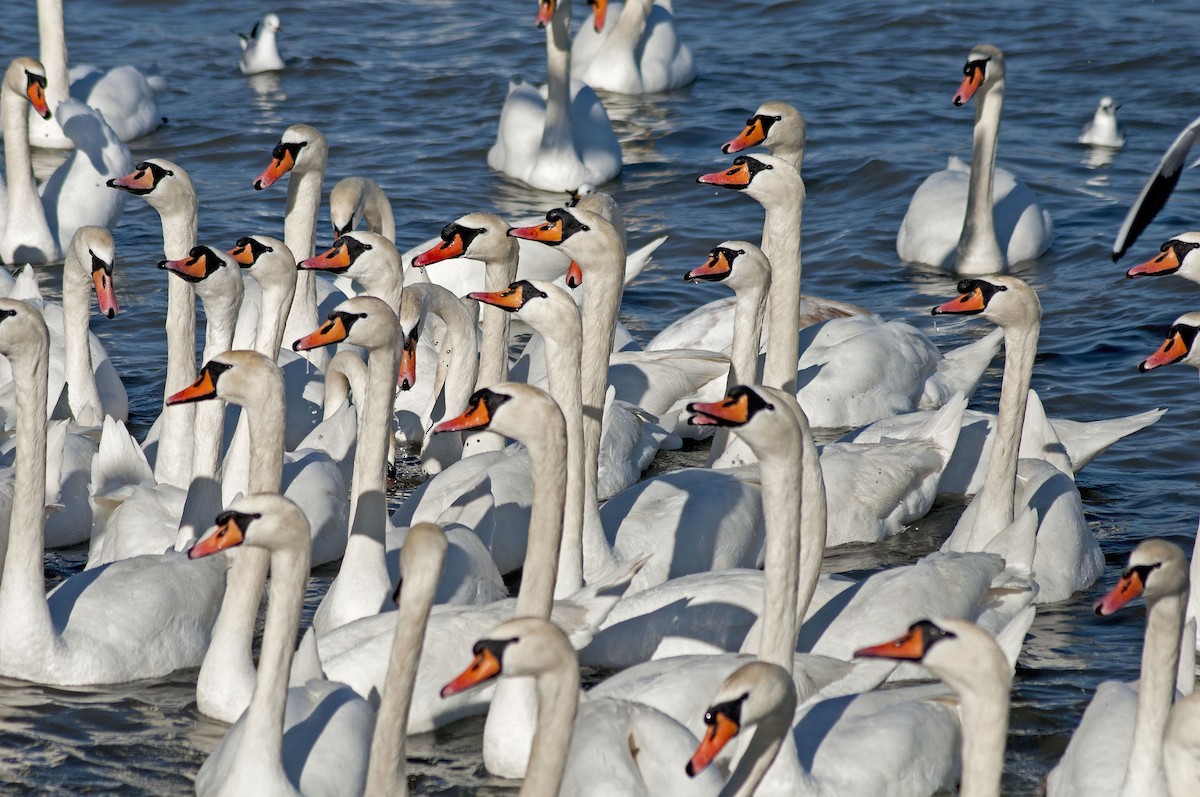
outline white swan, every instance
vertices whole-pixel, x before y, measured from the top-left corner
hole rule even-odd
[[[276,41],[276,33],[282,29],[279,17],[274,13],[268,13],[254,25],[249,35],[238,34],[242,50],[239,68],[243,75],[251,75],[284,69],[284,63],[279,54]]]
[[[177,555],[136,557],[69,578],[47,596],[44,591],[42,518],[45,500],[47,330],[38,312],[23,302],[0,299],[0,350],[26,388],[19,395],[18,451],[13,492],[14,496],[3,576],[0,580],[0,609],[7,621],[0,627],[0,670],[4,675],[48,684],[71,685],[114,683],[143,678],[162,677],[179,668],[197,666],[204,652],[224,582],[224,567],[219,563],[196,565]]]
[[[68,72],[66,43],[62,0],[37,0],[38,22],[41,61],[45,64],[50,81],[47,91],[51,108],[72,97],[89,107],[97,110],[121,141],[131,141],[147,134],[160,126],[164,120],[159,113],[156,94],[165,88],[165,82],[156,77],[148,77],[132,66],[124,65],[103,71],[92,65],[76,66]],[[72,144],[70,132],[52,121],[45,123],[30,116],[30,135],[36,146],[47,148],[70,148]]]
[[[548,81],[542,91],[524,83],[511,84],[500,118],[496,141],[488,152],[488,165],[535,188],[552,191],[571,191],[586,183],[600,185],[616,177],[622,166],[621,149],[604,108],[592,88],[570,79],[570,0],[540,0],[537,21],[539,27],[546,27]]]
[[[1074,795],[1121,795],[1166,794],[1166,784],[1163,773],[1163,735],[1174,699],[1181,638],[1189,593],[1189,569],[1186,557],[1179,547],[1162,539],[1143,540],[1133,551],[1118,583],[1094,605],[1097,615],[1110,615],[1143,594],[1147,602],[1145,639],[1143,648],[1140,681],[1135,685],[1114,681],[1102,682],[1057,766],[1049,774],[1046,785],[1048,797],[1070,797]],[[1188,665],[1186,679],[1192,681],[1192,666]]]
[[[1195,253],[1200,246],[1200,231],[1189,231],[1174,236],[1160,245],[1160,255],[1127,269],[1126,276],[1132,278],[1143,276],[1161,276],[1175,274],[1196,283],[1200,284],[1200,254]]]
[[[800,226],[804,194],[803,184],[791,163],[769,155],[739,155],[730,169],[700,176],[697,181],[744,192],[764,206],[766,212],[762,249],[771,263],[771,291],[766,325],[768,341],[762,379],[764,385],[794,390],[814,428],[858,426],[902,412],[940,407],[958,391],[970,397],[999,344],[1001,336],[997,333],[943,356],[923,332],[900,321],[885,322],[870,314],[835,318],[799,331],[800,297]]]
[[[1125,137],[1118,124],[1116,113],[1120,106],[1116,105],[1112,97],[1105,96],[1101,98],[1091,120],[1084,124],[1078,139],[1078,143],[1082,144],[1112,148],[1122,148],[1125,143]]]
[[[345,178],[338,182],[330,192],[330,215],[334,239],[354,230],[360,221],[365,218],[367,231],[379,234],[395,243],[395,225],[393,213],[389,200],[378,183],[368,178],[355,176]]]
[[[572,46],[571,75],[595,89],[625,94],[658,93],[688,85],[695,80],[696,74],[691,50],[680,40],[670,0],[630,0],[609,6],[606,0],[595,0],[593,13],[576,34]]]
[[[18,58],[7,68],[0,94],[0,112],[4,119],[5,168],[8,180],[3,227],[0,231],[0,261],[7,263],[45,263],[60,260],[79,226],[115,227],[123,211],[124,196],[105,190],[103,180],[127,172],[133,163],[129,152],[97,112],[74,100],[61,101],[54,108],[55,116],[77,149],[50,176],[40,189],[35,184],[26,124],[27,104],[31,104],[37,113],[49,118],[50,112],[45,93],[49,86],[45,69],[34,59]]]
[[[802,168],[806,147],[807,120],[795,107],[785,102],[773,100],[765,102],[748,118],[746,125],[741,133],[721,147],[723,154],[734,154],[750,147],[765,146],[771,154],[789,162],[800,172]]]
[[[523,617],[502,623],[484,633],[473,646],[474,660],[462,673],[444,686],[440,693],[447,699],[500,676],[532,676],[536,686],[538,710],[527,773],[520,793],[524,797],[539,797],[558,794],[583,795],[716,795],[720,789],[719,779],[711,772],[694,779],[686,777],[678,763],[695,744],[695,737],[673,720],[643,705],[610,699],[582,701],[579,694],[579,669],[568,637],[553,624],[540,619]]]
[[[312,683],[290,694],[287,679],[309,571],[309,531],[301,510],[287,499],[274,494],[254,494],[241,499],[216,517],[216,525],[187,552],[190,559],[201,559],[242,544],[269,551],[271,576],[261,655],[252,699],[241,718],[230,730],[196,774],[197,795],[261,794],[266,795],[328,795],[361,793],[366,776],[368,751],[374,722],[374,710],[345,687],[327,682]],[[290,707],[294,731],[289,744],[284,734]],[[296,715],[308,709],[300,723]]]
[[[1054,235],[1050,215],[1039,206],[1033,192],[1008,171],[994,166],[1005,83],[1003,52],[991,45],[981,44],[972,49],[963,71],[965,76],[953,102],[960,107],[977,94],[971,168],[952,157],[946,170],[928,176],[913,196],[897,237],[897,252],[902,261],[945,267],[963,274],[988,274],[1001,272],[1021,262],[1035,258],[1048,249]]]
[[[1083,513],[1081,500],[1072,475],[1041,459],[1020,459],[1019,455],[1029,388],[1032,378],[1041,318],[1041,305],[1035,292],[1022,280],[1004,274],[986,278],[960,280],[958,287],[961,297],[934,308],[933,314],[977,314],[999,326],[1004,331],[1006,356],[995,438],[984,486],[960,518],[942,550],[960,551],[989,550],[1022,563],[1029,562],[1029,550],[1032,545],[1032,573],[1039,586],[1038,602],[1058,602],[1094,583],[1103,569],[1104,556]],[[1034,531],[1021,513],[1025,506],[1037,511],[1036,538],[1028,536]]]

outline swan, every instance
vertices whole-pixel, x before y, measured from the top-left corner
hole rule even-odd
[[[716,795],[720,789],[719,779],[711,772],[687,779],[678,763],[696,743],[693,736],[673,720],[643,705],[620,700],[581,700],[579,693],[579,667],[567,635],[553,624],[538,618],[520,617],[491,628],[473,645],[474,659],[462,673],[443,687],[440,694],[446,699],[502,676],[534,680],[538,708],[527,773],[520,792],[523,797],[546,797],[557,794],[586,795]]]
[[[1166,794],[1163,772],[1164,731],[1174,698],[1181,639],[1189,592],[1189,565],[1181,548],[1162,539],[1150,539],[1139,543],[1132,553],[1118,583],[1094,605],[1097,615],[1109,616],[1141,595],[1147,602],[1145,637],[1140,679],[1135,689],[1134,685],[1110,680],[1100,684],[1058,765],[1049,774],[1046,783],[1048,796]],[[1187,682],[1193,681],[1192,666],[1186,667]]]
[[[190,177],[186,171],[173,162],[163,159],[149,159],[136,163],[134,172],[106,181],[108,186],[142,197],[159,213],[162,223],[164,256],[169,260],[185,260],[196,244],[198,221],[198,199]],[[195,349],[195,300],[192,285],[183,279],[168,279],[165,327],[167,335],[167,360],[164,397],[179,391],[193,382],[196,376]],[[182,405],[164,409],[156,423],[158,430],[156,439],[153,428],[145,443],[148,457],[153,456],[155,481],[183,489],[190,481],[192,462],[194,406]]]
[[[1112,251],[1113,262],[1117,262],[1133,244],[1167,202],[1181,176],[1186,163],[1188,154],[1200,130],[1200,116],[1188,124],[1178,135],[1164,154],[1128,211],[1114,240]]]
[[[367,231],[379,234],[395,243],[395,222],[390,202],[380,186],[373,180],[364,177],[352,176],[340,180],[330,192],[330,214],[334,239],[354,230],[361,219],[365,218]]]
[[[242,50],[239,67],[242,74],[251,75],[272,71],[278,71],[284,69],[284,63],[279,54],[276,42],[276,33],[281,30],[280,18],[274,13],[268,13],[260,21],[255,23],[249,35],[238,34]]]
[[[688,85],[695,80],[696,74],[691,51],[679,36],[670,0],[630,0],[608,7],[607,0],[596,0],[590,25],[587,20],[575,35],[571,52],[571,75],[593,88],[623,94],[659,93]]]
[[[793,106],[783,101],[774,100],[763,103],[748,119],[742,132],[721,147],[721,151],[726,154],[733,154],[751,147],[762,146],[767,148],[770,154],[791,163],[797,171],[801,171],[806,148],[806,137],[807,123],[805,117]]]
[[[1122,148],[1125,143],[1125,137],[1118,124],[1116,112],[1119,108],[1111,97],[1106,96],[1101,98],[1091,120],[1084,124],[1078,139],[1078,143],[1087,145],[1114,148]]]
[[[1021,279],[1006,275],[961,280],[958,286],[961,296],[933,309],[934,314],[976,314],[998,325],[1004,332],[1006,356],[993,449],[983,487],[960,518],[942,550],[988,550],[1026,562],[1029,544],[1034,546],[1031,563],[1033,576],[1039,586],[1038,603],[1059,602],[1094,583],[1103,570],[1104,556],[1084,516],[1080,496],[1072,475],[1041,459],[1019,459],[1028,389],[1032,378],[1041,318],[1041,306],[1036,293]],[[1019,509],[1028,506],[1037,511],[1036,538],[1029,539],[1031,530]]]
[[[41,62],[46,65],[51,84],[47,87],[51,107],[57,108],[59,102],[69,99],[68,94],[87,106],[96,109],[122,142],[140,138],[158,128],[164,120],[158,109],[156,95],[165,88],[165,81],[155,76],[148,77],[131,65],[122,65],[104,72],[92,65],[76,66],[68,73],[66,40],[62,0],[38,0],[37,7]],[[66,149],[72,146],[71,135],[61,119],[62,128],[52,122],[43,123],[30,116],[30,136],[37,147]]]
[[[921,331],[899,321],[885,322],[873,315],[855,315],[836,318],[799,331],[800,223],[804,195],[803,184],[794,168],[787,162],[769,155],[738,155],[730,169],[700,176],[697,181],[745,192],[766,209],[762,249],[771,264],[771,297],[766,324],[768,343],[762,378],[763,385],[793,389],[812,424],[817,428],[858,426],[903,412],[941,407],[956,392],[971,396],[1002,339],[997,332],[944,356]]]
[[[114,228],[122,215],[125,197],[103,189],[103,180],[127,172],[133,163],[128,148],[118,139],[99,114],[76,100],[65,100],[55,105],[54,114],[76,148],[38,190],[32,168],[29,134],[25,122],[28,103],[43,117],[50,118],[47,72],[36,60],[18,57],[6,70],[0,97],[0,113],[4,120],[5,169],[8,179],[4,224],[0,232],[0,261],[7,263],[46,263],[60,260],[78,228],[91,225]]]
[[[240,545],[269,551],[271,576],[260,660],[253,695],[243,715],[204,763],[195,777],[197,795],[269,794],[274,795],[361,794],[366,776],[368,751],[375,718],[373,709],[343,686],[320,681],[301,688],[307,703],[288,689],[287,679],[309,571],[309,531],[302,511],[287,499],[274,494],[253,494],[239,500],[216,517],[216,525],[188,550],[189,560],[202,559]],[[289,712],[294,732],[290,744],[285,735]],[[307,716],[298,722],[298,714],[307,710]]]
[[[197,666],[206,647],[225,579],[222,563],[196,565],[175,554],[136,557],[71,577],[46,596],[43,569],[43,516],[45,501],[47,329],[38,311],[21,301],[0,299],[0,351],[24,386],[18,397],[18,438],[11,518],[3,576],[0,580],[0,611],[7,620],[0,627],[0,674],[51,685],[105,684],[165,676],[179,668]]]
[[[1019,263],[1036,258],[1049,248],[1053,237],[1053,222],[1029,188],[1006,170],[994,167],[1005,81],[1003,52],[991,45],[981,44],[972,49],[963,70],[964,78],[953,103],[960,107],[977,94],[972,160],[973,168],[952,157],[946,169],[927,177],[912,198],[897,237],[897,251],[901,261],[950,268],[961,274],[978,275],[1002,272]]]
[[[1195,255],[1195,250],[1200,247],[1200,232],[1188,231],[1172,237],[1160,245],[1160,254],[1156,257],[1130,268],[1126,273],[1127,278],[1146,276],[1161,276],[1174,274],[1200,284],[1200,255]]]
[[[570,23],[571,0],[540,0],[537,25],[546,29],[548,79],[543,91],[518,81],[511,84],[500,118],[496,141],[488,152],[488,165],[535,188],[550,191],[571,191],[586,183],[600,185],[616,178],[622,167],[621,149],[603,105],[590,87],[571,80]]]

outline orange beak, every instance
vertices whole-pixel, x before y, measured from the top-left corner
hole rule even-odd
[[[426,251],[413,258],[412,263],[413,267],[422,267],[449,259],[462,256],[465,250],[461,235],[456,234],[448,241],[443,241]]]
[[[113,318],[119,312],[119,308],[112,275],[111,267],[98,266],[92,272],[94,287],[101,312],[108,318]]]
[[[730,154],[738,152],[748,148],[760,145],[765,140],[766,134],[761,117],[755,116],[738,136],[723,145],[721,149],[723,153]]]
[[[982,66],[968,67],[969,68],[953,100],[955,106],[962,106],[968,102],[982,85],[984,81],[986,69]]]
[[[480,650],[476,655],[471,665],[461,674],[442,688],[440,695],[444,698],[457,694],[489,680],[500,674],[501,670],[501,663],[492,651],[485,648]]]
[[[333,344],[345,340],[348,336],[349,332],[342,317],[335,315],[317,330],[293,342],[293,351],[305,351]]]
[[[477,399],[467,410],[457,417],[439,424],[433,429],[435,433],[447,432],[466,431],[486,428],[489,424],[491,419],[484,399]]]
[[[735,188],[744,188],[749,185],[752,177],[748,164],[744,162],[724,171],[707,174],[697,177],[697,182]]]
[[[1188,355],[1189,349],[1182,336],[1178,331],[1173,331],[1158,350],[1139,365],[1139,371],[1144,372],[1166,365],[1172,364],[1181,360]]]
[[[155,188],[153,172],[148,168],[138,170],[124,176],[110,179],[107,183],[110,187],[122,188],[136,194],[146,194]]]
[[[1097,601],[1094,608],[1096,613],[1101,616],[1111,615],[1143,593],[1144,585],[1141,575],[1137,569],[1132,569],[1122,577],[1109,593]]]
[[[589,4],[593,6],[594,26],[594,30],[598,33],[602,31],[605,25],[607,13],[608,0],[589,0]]]
[[[692,415],[688,420],[689,425],[699,426],[707,425],[739,426],[746,423],[749,419],[749,399],[745,393],[735,398],[722,400],[718,402],[708,403],[695,402],[688,404],[687,409]]]
[[[696,283],[700,281],[719,281],[725,279],[732,271],[731,264],[723,251],[713,249],[708,260],[702,265],[686,273],[684,277],[685,281]]]
[[[405,391],[409,390],[416,384],[417,376],[417,342],[416,338],[411,335],[405,339],[400,358],[397,383],[400,390]]]
[[[540,225],[520,228],[510,228],[507,234],[512,237],[520,238],[550,244],[557,244],[564,241],[562,223],[561,221],[548,221]]]
[[[199,559],[241,544],[244,539],[244,530],[237,525],[236,516],[227,512],[224,516],[224,522],[218,524],[213,532],[205,536],[188,550],[188,559]]]
[[[878,645],[859,649],[854,653],[854,657],[869,657],[920,661],[925,654],[924,639],[920,627],[914,627],[906,634],[894,640]]]
[[[248,244],[236,246],[227,252],[232,258],[242,266],[249,266],[255,263],[253,252],[250,246]]]
[[[271,162],[255,180],[253,184],[256,190],[261,190],[270,186],[294,167],[295,163],[292,152],[285,148],[281,156],[277,158],[273,158]]]
[[[1174,273],[1179,270],[1181,263],[1174,247],[1167,247],[1158,257],[1130,268],[1125,275],[1129,278],[1141,276],[1166,275]]]
[[[535,22],[536,27],[541,28],[547,27],[551,22],[557,8],[556,0],[540,0],[538,12]]]
[[[576,261],[572,260],[569,265],[565,279],[566,284],[569,288],[574,289],[580,286],[583,282],[583,273],[581,268]]]
[[[334,246],[325,252],[303,261],[298,265],[298,269],[309,270],[320,270],[338,273],[345,271],[351,266],[352,262],[349,251],[349,247],[345,242]]]
[[[38,114],[44,119],[48,119],[52,116],[45,98],[45,79],[37,76],[29,75],[26,92],[29,100]]]
[[[518,287],[511,287],[504,290],[495,292],[472,292],[467,297],[483,303],[510,311],[517,311],[523,306],[524,300],[522,289]]]
[[[201,253],[196,256],[178,260],[170,260],[162,261],[158,266],[179,275],[192,282],[197,282],[206,278],[210,272],[207,260],[207,254]]]
[[[207,363],[196,380],[192,385],[177,392],[166,399],[166,405],[170,406],[184,403],[188,403],[210,399],[217,397],[216,381]]]
[[[686,767],[686,772],[690,777],[694,777],[705,769],[720,752],[723,748],[739,731],[739,725],[724,714],[719,712],[713,712],[713,721],[709,726],[704,738]]]
[[[957,298],[932,309],[932,314],[969,314],[978,313],[986,309],[982,289],[976,288],[969,292],[962,294]]]

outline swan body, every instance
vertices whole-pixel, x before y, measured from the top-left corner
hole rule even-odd
[[[540,90],[526,83],[511,84],[500,118],[496,141],[488,152],[488,165],[535,188],[551,191],[571,191],[586,183],[601,185],[616,177],[622,166],[621,150],[604,107],[591,88],[570,78],[570,0],[551,0],[548,19],[539,18],[539,24],[547,27],[548,83]]]
[[[273,13],[268,13],[260,21],[256,22],[248,36],[239,34],[242,51],[239,67],[242,74],[251,75],[272,71],[281,71],[285,66],[278,52],[276,36],[281,27],[279,17]]]
[[[1101,98],[1092,119],[1084,125],[1078,139],[1078,143],[1094,146],[1100,146],[1112,148],[1122,148],[1125,143],[1125,137],[1118,124],[1116,114],[1118,107],[1111,97],[1106,96]]]
[[[623,94],[657,93],[685,86],[693,82],[696,75],[691,51],[679,36],[670,0],[627,0],[622,4],[613,4],[596,12],[581,26],[572,43],[571,74],[593,88]],[[596,13],[604,17],[603,25],[596,25]]]
[[[969,54],[963,82],[954,103],[961,106],[977,94],[972,168],[951,157],[947,169],[927,177],[912,198],[897,237],[897,251],[901,261],[949,268],[960,274],[986,274],[1002,272],[1019,263],[1036,258],[1049,247],[1054,234],[1050,215],[1040,207],[1034,194],[1010,172],[994,167],[1005,81],[1003,52],[991,45],[977,45]]]

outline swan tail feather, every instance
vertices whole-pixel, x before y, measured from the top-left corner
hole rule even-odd
[[[937,371],[926,381],[918,409],[937,409],[954,393],[960,392],[969,398],[974,394],[988,366],[998,351],[1003,338],[1003,329],[996,328],[980,339],[951,351],[944,355],[938,363]]]
[[[1070,460],[1073,471],[1077,473],[1089,464],[1112,445],[1123,438],[1154,424],[1168,411],[1164,407],[1136,414],[1117,418],[1087,422],[1053,419],[1050,422],[1063,445]]]
[[[627,286],[640,274],[651,261],[653,253],[667,240],[668,235],[662,235],[630,253],[627,257],[625,262],[624,283]]]

